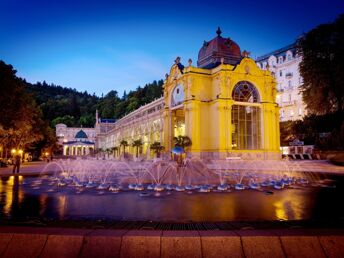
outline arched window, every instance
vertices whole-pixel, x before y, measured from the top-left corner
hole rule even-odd
[[[283,56],[280,56],[278,60],[278,63],[281,64],[283,63]]]
[[[292,59],[292,55],[293,55],[291,51],[287,51],[286,55],[287,61],[293,60]]]
[[[232,95],[233,100],[236,101],[232,107],[231,113],[232,138],[232,149],[245,150],[252,150],[261,148],[261,113],[260,107],[257,102],[260,102],[260,99],[258,91],[252,84],[246,81],[240,81],[234,88]]]
[[[171,99],[171,107],[174,107],[179,105],[183,103],[184,99],[184,88],[182,84],[179,84],[173,89]]]
[[[251,102],[251,103],[260,101],[259,96],[258,90],[249,82],[245,81],[241,81],[235,85],[232,95],[232,97],[235,101],[246,102]]]

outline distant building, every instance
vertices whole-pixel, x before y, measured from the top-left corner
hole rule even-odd
[[[63,149],[63,155],[70,156],[82,156],[92,154],[99,146],[97,139],[101,137],[102,133],[106,133],[113,127],[115,120],[113,119],[102,119],[98,117],[98,111],[96,111],[96,122],[95,127],[91,128],[75,127],[69,127],[66,125],[61,123],[56,125],[56,135],[58,139],[58,143]]]
[[[61,123],[56,125],[56,134],[58,138],[58,144],[63,147],[63,155],[86,155],[93,153],[95,146],[95,128],[83,128],[67,127],[67,125]]]
[[[300,86],[302,85],[303,81],[299,71],[299,66],[303,56],[298,55],[296,48],[296,42],[292,44],[257,58],[256,61],[258,67],[264,70],[270,70],[276,80],[278,93],[276,97],[276,101],[280,108],[280,121],[299,120],[303,118],[307,113],[306,107],[302,99],[302,95],[300,91]]]

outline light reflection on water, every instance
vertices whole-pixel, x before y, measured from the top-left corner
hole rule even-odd
[[[343,194],[343,177],[339,178],[336,188],[303,187],[280,190],[273,190],[273,194],[268,194],[264,191],[246,190],[240,191],[204,193],[192,192],[162,192],[158,194],[146,190],[148,196],[140,196],[140,192],[132,191],[123,191],[117,194],[105,191],[101,195],[97,189],[86,189],[79,193],[77,189],[69,186],[61,187],[49,184],[51,180],[45,179],[41,182],[35,178],[12,177],[2,177],[0,183],[0,218],[28,218],[67,219],[100,219],[171,221],[224,221],[247,220],[279,220],[322,219],[339,218],[344,217],[344,208],[338,204]]]

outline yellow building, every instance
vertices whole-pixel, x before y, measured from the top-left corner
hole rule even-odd
[[[254,60],[248,57],[248,52],[241,53],[239,46],[232,39],[222,37],[219,28],[216,37],[209,42],[205,41],[199,52],[197,66],[195,67],[190,59],[187,67],[182,66],[179,56],[166,77],[164,85],[164,96],[119,120],[118,125],[106,134],[98,138],[101,143],[98,147],[105,148],[110,148],[119,144],[122,139],[130,141],[142,138],[144,143],[142,154],[148,158],[152,157],[148,146],[158,139],[164,147],[168,154],[173,147],[173,137],[180,135],[187,135],[193,143],[188,149],[188,155],[204,158],[222,159],[228,157],[240,156],[245,159],[276,159],[280,157],[279,126],[279,109],[275,102],[277,90],[275,81],[269,71],[261,70],[256,64]],[[133,147],[130,152],[134,152]]]

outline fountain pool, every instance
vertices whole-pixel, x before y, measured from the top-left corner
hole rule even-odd
[[[0,184],[0,218],[15,219],[30,219],[37,218],[63,220],[136,220],[159,221],[236,221],[337,219],[344,218],[344,208],[340,204],[344,191],[344,176],[303,172],[288,162],[248,162],[244,161],[226,162],[210,162],[206,164],[198,160],[186,160],[181,167],[173,162],[128,162],[89,160],[66,160],[48,164],[45,170],[52,172],[48,175],[23,177],[19,176],[2,177]]]

